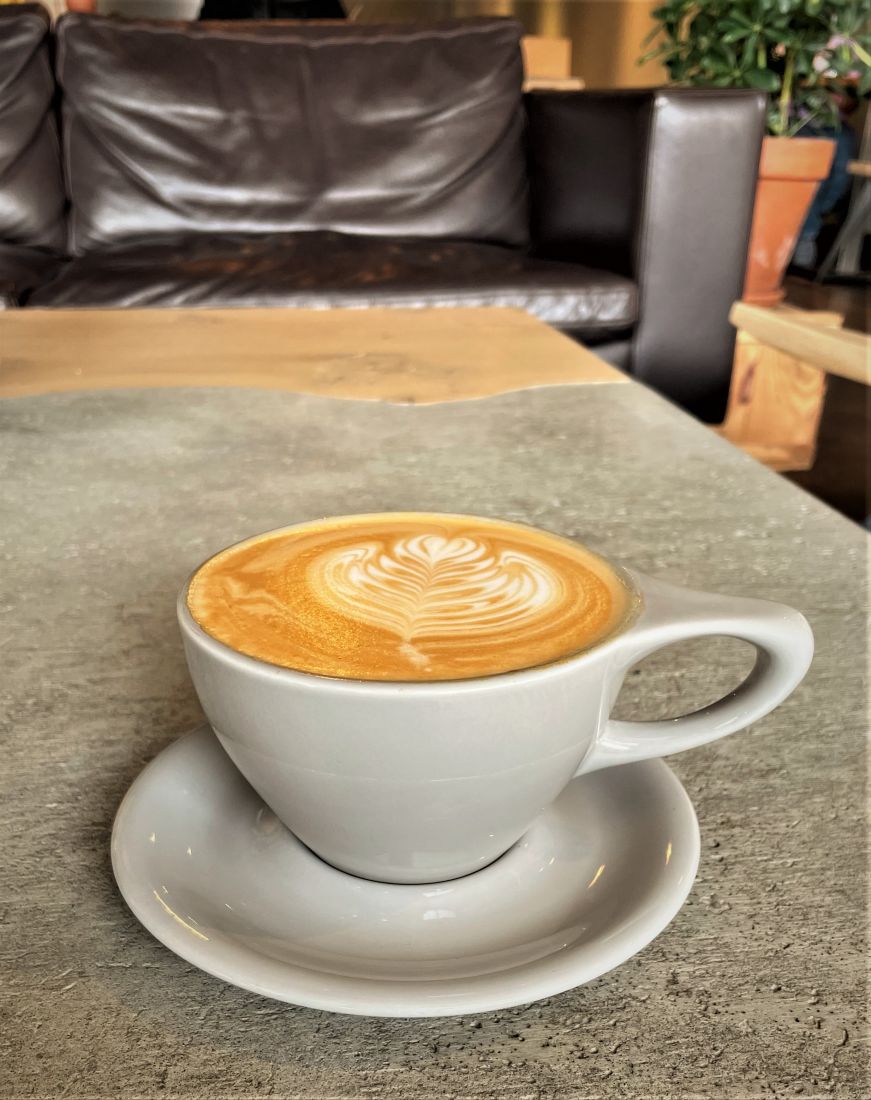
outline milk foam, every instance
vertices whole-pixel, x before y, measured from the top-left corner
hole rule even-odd
[[[499,629],[516,629],[553,612],[564,596],[560,575],[537,558],[514,549],[495,549],[485,537],[447,537],[432,532],[389,540],[365,541],[321,554],[309,565],[307,574],[314,596],[344,616],[393,633],[400,643],[399,651],[412,663],[422,667],[431,663],[429,657],[413,644],[416,638],[461,636],[470,638]]]
[[[200,567],[189,585],[187,604],[194,619],[207,633],[237,651],[272,664],[319,675],[365,680],[398,681],[463,679],[536,666],[577,653],[606,638],[626,621],[637,598],[613,569],[583,546],[535,529],[475,517],[421,513],[387,513],[324,520],[256,537],[220,553]]]

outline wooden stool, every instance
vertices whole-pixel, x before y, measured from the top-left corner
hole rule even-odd
[[[830,372],[871,386],[871,337],[840,328],[844,319],[837,313],[799,310],[786,306],[765,308],[738,301],[732,308],[729,320],[739,329],[726,419],[715,431],[770,468],[781,472],[811,469],[814,463],[818,430],[826,389],[826,377]]]

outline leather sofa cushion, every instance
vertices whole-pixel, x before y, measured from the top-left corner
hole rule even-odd
[[[524,244],[528,234],[520,25],[510,20],[486,19],[426,25],[284,24],[280,22],[161,24],[68,15],[59,21],[57,74],[64,96],[65,151],[72,206],[72,250],[77,253],[125,240],[172,233],[266,233],[324,229],[388,236],[449,237],[513,244]]]
[[[120,246],[74,259],[55,280],[33,293],[32,305],[55,307],[233,307],[246,306],[314,308],[384,306],[400,307],[501,305],[524,308],[552,325],[603,339],[634,324],[637,307],[635,284],[623,277],[573,264],[537,259],[517,250],[482,243],[360,237],[326,231],[261,237],[179,237],[156,243]]]
[[[53,110],[54,82],[48,53],[49,23],[47,14],[38,4],[0,6],[0,240],[61,251],[65,246],[65,198],[58,140]]]
[[[33,288],[51,279],[61,266],[61,261],[53,254],[31,247],[0,242],[0,309],[11,308],[25,303]],[[2,342],[0,342],[0,354],[2,354]]]
[[[649,91],[586,91],[582,93],[533,91],[525,96],[528,130],[531,237],[535,247],[553,258],[570,260],[579,254],[594,265],[631,276],[637,267],[637,228],[640,222],[648,156],[648,132],[655,97]]]

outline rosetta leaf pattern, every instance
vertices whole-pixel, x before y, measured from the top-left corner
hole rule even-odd
[[[486,539],[466,536],[448,537],[433,533],[394,539],[388,543],[373,540],[325,552],[310,563],[310,580],[320,599],[340,614],[394,634],[404,655],[416,665],[428,660],[415,643],[423,638],[476,637],[527,626],[549,614],[562,597],[560,577],[546,563],[515,549],[494,549]]]

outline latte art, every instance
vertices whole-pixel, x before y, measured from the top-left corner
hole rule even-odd
[[[395,634],[401,641],[400,652],[419,668],[429,665],[430,658],[413,644],[416,638],[487,635],[501,627],[515,629],[549,614],[563,597],[560,576],[541,561],[514,549],[496,551],[482,538],[421,534],[385,543],[369,542],[325,553],[309,566],[312,587],[322,601],[339,613]]]
[[[412,513],[343,517],[267,534],[224,551],[201,566],[189,585],[187,603],[193,618],[208,634],[239,652],[287,668],[334,677],[394,681],[458,679],[490,675],[553,661],[580,651],[608,637],[627,622],[637,600],[634,594],[607,564],[581,546],[534,529],[474,517]]]

